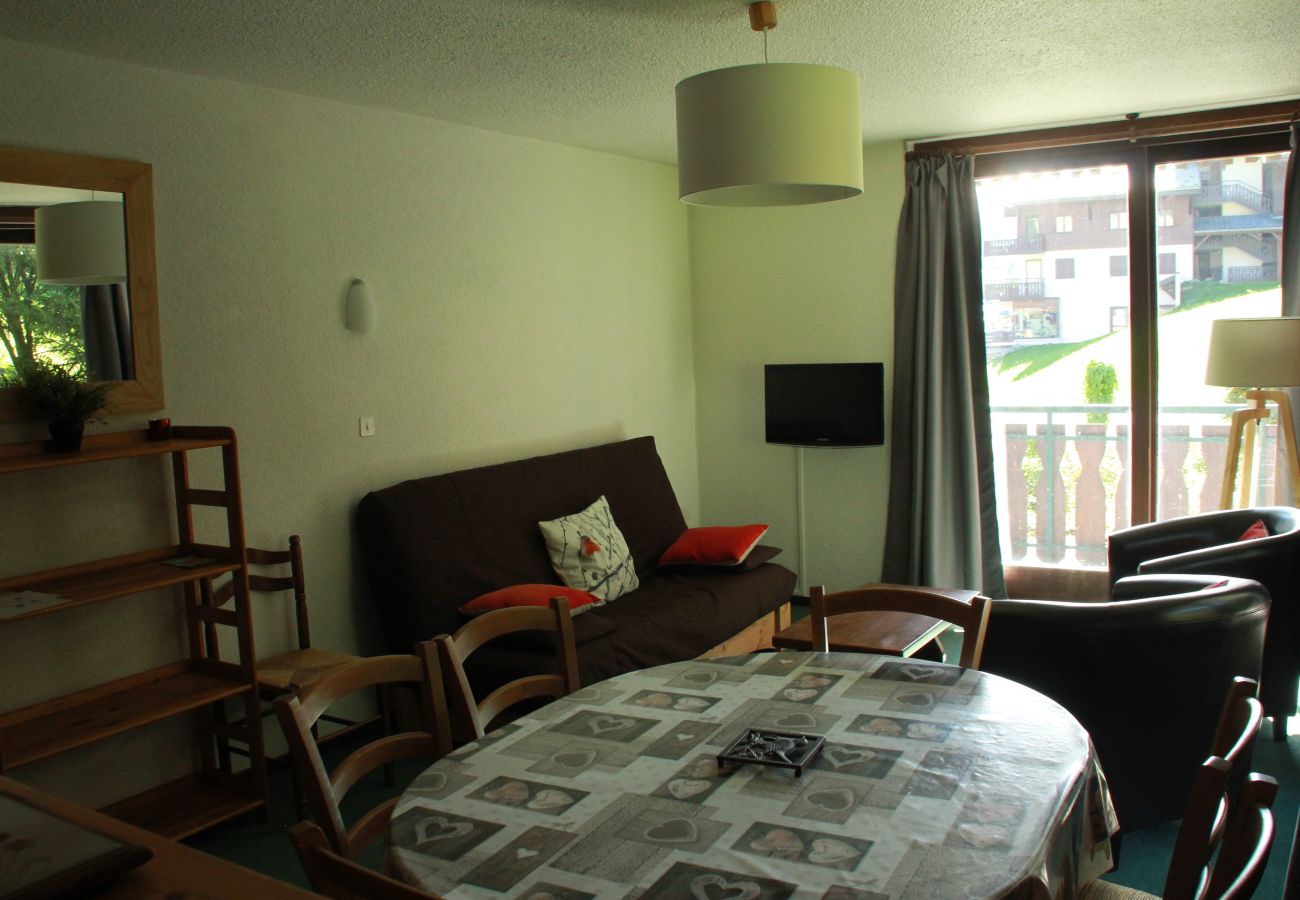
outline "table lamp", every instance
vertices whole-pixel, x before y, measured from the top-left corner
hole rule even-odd
[[[1279,441],[1284,443],[1296,505],[1300,506],[1300,463],[1297,459],[1297,442],[1289,395],[1278,388],[1300,386],[1300,317],[1217,319],[1212,326],[1205,382],[1210,385],[1246,388],[1245,396],[1251,405],[1232,414],[1220,505],[1224,509],[1232,508],[1232,496],[1238,468],[1238,458],[1244,448],[1239,505],[1249,506],[1254,444],[1259,422],[1269,416],[1268,402],[1276,403],[1278,409]]]

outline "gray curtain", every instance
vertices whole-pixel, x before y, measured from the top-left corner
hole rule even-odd
[[[132,380],[134,376],[130,312],[125,283],[88,285],[83,288],[83,333],[86,347],[87,373],[92,380]]]
[[[1291,148],[1284,185],[1282,243],[1281,253],[1279,261],[1282,296],[1282,316],[1300,316],[1300,179],[1297,175],[1298,164],[1297,157],[1300,153],[1300,122],[1293,120],[1291,126],[1290,144]],[[1276,502],[1289,506],[1295,500],[1291,491],[1289,471],[1285,463],[1277,466],[1277,486]],[[1294,420],[1300,424],[1300,389],[1290,387],[1288,391]]]
[[[890,489],[883,581],[980,590],[993,597],[1006,597],[998,536],[982,306],[981,243],[973,157],[938,156],[907,160],[906,193],[900,219],[895,281],[894,362]]]

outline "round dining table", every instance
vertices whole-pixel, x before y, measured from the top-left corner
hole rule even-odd
[[[782,652],[673,663],[595,683],[520,718],[434,763],[404,791],[390,819],[386,865],[393,875],[445,898],[498,897],[568,900],[623,898],[898,900],[1064,897],[1112,867],[1110,839],[1118,827],[1106,784],[1087,733],[1068,712],[1048,698],[1014,681],[960,667],[871,654]],[[719,754],[752,729],[767,743],[746,762],[719,761]],[[825,739],[801,768],[784,764],[811,749]]]

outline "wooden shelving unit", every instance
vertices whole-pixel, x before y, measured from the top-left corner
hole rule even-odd
[[[0,580],[0,595],[33,591],[46,596],[26,609],[0,616],[0,644],[3,648],[4,625],[162,588],[179,588],[186,614],[187,652],[183,660],[0,715],[0,773],[175,716],[193,714],[199,721],[201,771],[109,806],[107,813],[170,837],[182,838],[251,810],[264,810],[266,793],[265,760],[257,686],[236,438],[232,429],[219,427],[176,427],[169,440],[151,441],[145,431],[90,436],[81,452],[50,453],[44,443],[0,445],[0,475],[142,457],[171,457],[179,543]],[[192,488],[189,473],[189,453],[204,450],[220,451],[224,486],[217,490]],[[225,510],[228,540],[223,546],[195,542],[193,506],[217,507]],[[247,745],[248,768],[236,773],[230,769],[229,754],[217,754],[216,742],[233,740]],[[211,579],[229,573],[234,583],[233,604],[221,608],[212,602]],[[221,661],[216,645],[217,625],[234,630],[239,661]],[[232,697],[244,700],[243,721],[228,725],[219,704]]]

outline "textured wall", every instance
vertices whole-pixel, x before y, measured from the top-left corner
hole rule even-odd
[[[763,363],[884,361],[886,381],[886,420],[892,370],[892,292],[897,221],[902,199],[902,144],[890,142],[865,147],[865,194],[852,200],[811,206],[760,210],[692,209],[690,225],[693,281],[702,522],[720,524],[760,521],[773,525],[766,541],[786,549],[778,561],[797,570],[795,449],[764,443]],[[836,591],[879,578],[887,500],[889,447],[819,448],[804,450],[807,585],[821,583]]]
[[[698,518],[698,498],[686,211],[677,200],[673,168],[450,124],[224,82],[111,63],[0,41],[0,79],[6,84],[0,143],[147,161],[153,164],[167,414],[177,423],[230,424],[239,432],[248,539],[263,546],[298,532],[304,536],[315,642],[323,646],[375,650],[376,626],[361,599],[351,531],[354,504],[368,490],[410,477],[643,434],[654,434],[688,519]],[[153,459],[26,476],[0,484],[0,576],[99,554],[125,552],[168,539],[162,466]],[[5,626],[0,633],[0,708],[10,708],[167,659],[178,646],[179,630],[165,598],[131,598],[87,611]],[[344,330],[343,301],[352,276],[366,278],[379,307],[379,328],[367,337]],[[287,617],[268,609],[259,615],[259,648],[264,655],[286,646]],[[119,766],[120,774],[84,794],[93,801],[131,789],[130,780],[157,776],[139,766]],[[113,768],[114,753],[153,739],[135,735],[85,753],[102,772]],[[0,442],[41,437],[37,425],[0,425]],[[42,782],[57,782],[67,766],[60,761],[29,771]],[[357,417],[375,416],[378,436],[359,438]],[[141,417],[115,417],[105,430],[142,427]],[[86,760],[71,767],[88,779]]]

